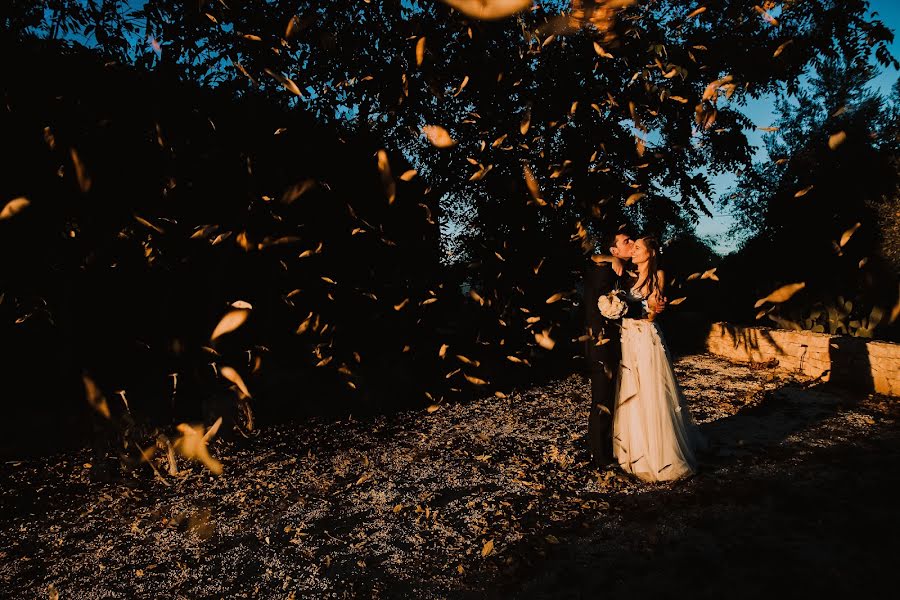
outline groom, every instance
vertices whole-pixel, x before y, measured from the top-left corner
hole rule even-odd
[[[598,298],[616,288],[625,289],[625,263],[631,259],[634,241],[629,230],[623,226],[606,237],[602,246],[609,249],[610,254],[595,254],[587,264],[584,276],[584,288],[585,320],[587,339],[585,356],[589,364],[591,385],[591,407],[588,423],[588,440],[593,466],[599,469],[611,467],[615,463],[612,444],[612,420],[615,400],[614,396],[621,355],[619,325],[601,316],[598,304]]]

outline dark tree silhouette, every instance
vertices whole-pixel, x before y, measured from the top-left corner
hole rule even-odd
[[[582,265],[600,235],[628,217],[642,227],[685,238],[712,198],[707,173],[752,167],[746,131],[755,125],[741,112],[746,100],[784,88],[796,93],[806,70],[840,59],[858,71],[871,60],[893,63],[885,45],[893,35],[860,1],[771,2],[758,9],[737,0],[721,1],[699,13],[679,2],[545,4],[510,18],[487,22],[469,19],[440,2],[218,2],[14,1],[0,23],[3,56],[14,57],[5,80],[3,126],[16,153],[2,182],[2,201],[27,198],[27,208],[0,223],[0,289],[4,336],[22,350],[9,378],[22,398],[44,377],[45,406],[70,407],[68,414],[82,415],[81,375],[95,380],[115,415],[129,427],[227,415],[246,436],[262,420],[327,411],[372,411],[496,392],[570,368],[582,345],[577,285]],[[229,310],[246,310],[239,301],[252,305],[246,324],[214,341],[209,334]],[[253,397],[249,402],[234,379],[222,378],[223,365],[235,368]],[[422,131],[447,131],[448,143],[431,144]],[[218,398],[237,395],[238,407],[227,410]]]
[[[765,144],[771,160],[756,165],[744,175],[731,202],[737,210],[738,228],[750,235],[742,252],[731,260],[744,278],[732,293],[761,298],[779,285],[802,280],[807,286],[796,300],[771,313],[771,319],[783,326],[870,337],[877,332],[891,338],[890,310],[897,303],[897,264],[890,254],[891,239],[881,234],[890,231],[890,215],[897,207],[896,106],[866,86],[874,75],[872,68],[830,59],[820,62],[808,85],[794,97],[778,100],[777,132],[770,133]],[[755,311],[747,304],[745,314]]]

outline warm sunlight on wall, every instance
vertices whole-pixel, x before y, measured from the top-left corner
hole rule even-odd
[[[896,396],[900,396],[900,345],[891,343],[844,336],[834,336],[806,331],[795,331],[771,329],[763,327],[739,327],[724,323],[716,323],[711,328],[705,344],[709,352],[732,360],[756,363],[770,363],[775,360],[779,368],[864,391]]]

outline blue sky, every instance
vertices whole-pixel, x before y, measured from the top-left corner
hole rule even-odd
[[[738,241],[727,235],[734,221],[726,209],[715,207],[712,210],[714,217],[701,216],[697,231],[699,235],[709,240],[717,251],[724,254],[735,249]],[[877,12],[880,19],[897,34],[900,30],[900,0],[870,0],[870,11]],[[766,97],[748,102],[745,113],[759,126],[769,126],[776,118],[772,111],[774,103],[772,97]],[[900,74],[895,68],[882,68],[880,75],[871,83],[872,87],[887,94]],[[710,178],[714,185],[715,197],[725,196],[734,185],[736,180],[734,174],[722,174]],[[766,154],[763,142],[763,132],[753,131],[748,134],[750,141],[755,145],[757,158],[765,158]],[[891,53],[900,60],[900,41],[896,37],[890,47]]]

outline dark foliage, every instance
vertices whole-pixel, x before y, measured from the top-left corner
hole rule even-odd
[[[733,282],[727,291],[731,300],[719,298],[722,303],[736,302],[738,298],[762,298],[779,285],[803,281],[807,286],[785,306],[761,306],[778,326],[811,329],[815,331],[898,339],[897,322],[891,323],[891,310],[897,303],[899,263],[896,258],[896,228],[900,175],[898,158],[897,95],[891,101],[865,87],[875,73],[869,67],[832,60],[820,61],[807,89],[779,102],[778,130],[768,136],[767,149],[771,160],[748,169],[731,201],[740,216],[738,226],[748,239],[740,252],[726,260],[720,271]],[[744,313],[730,312],[731,318],[751,321],[756,310],[745,302]]]
[[[16,56],[5,73],[2,125],[15,155],[7,164],[0,199],[26,197],[31,203],[18,215],[0,223],[0,328],[18,356],[4,367],[19,412],[56,411],[58,433],[70,428],[62,415],[84,416],[81,375],[93,378],[124,425],[211,419],[225,412],[246,434],[251,412],[224,408],[231,394],[220,367],[235,367],[254,396],[250,405],[263,421],[321,412],[386,410],[416,402],[437,403],[510,387],[569,369],[582,344],[577,280],[598,236],[626,218],[667,238],[681,237],[666,253],[679,282],[716,261],[689,233],[698,213],[707,209],[711,187],[700,167],[716,172],[752,166],[745,130],[754,125],[739,110],[746,99],[779,89],[797,90],[804,70],[827,56],[892,62],[884,46],[892,34],[880,21],[865,18],[865,1],[783,3],[776,28],[745,3],[728,0],[693,19],[681,2],[637,3],[596,27],[578,10],[559,16],[560,2],[496,22],[469,21],[439,2],[184,2],[153,0],[143,3],[112,1],[14,3],[0,21],[4,56]],[[247,324],[211,343],[209,334],[237,300],[252,304]],[[421,134],[423,125],[443,125],[457,144],[435,149]],[[123,389],[133,415],[115,393]]]

